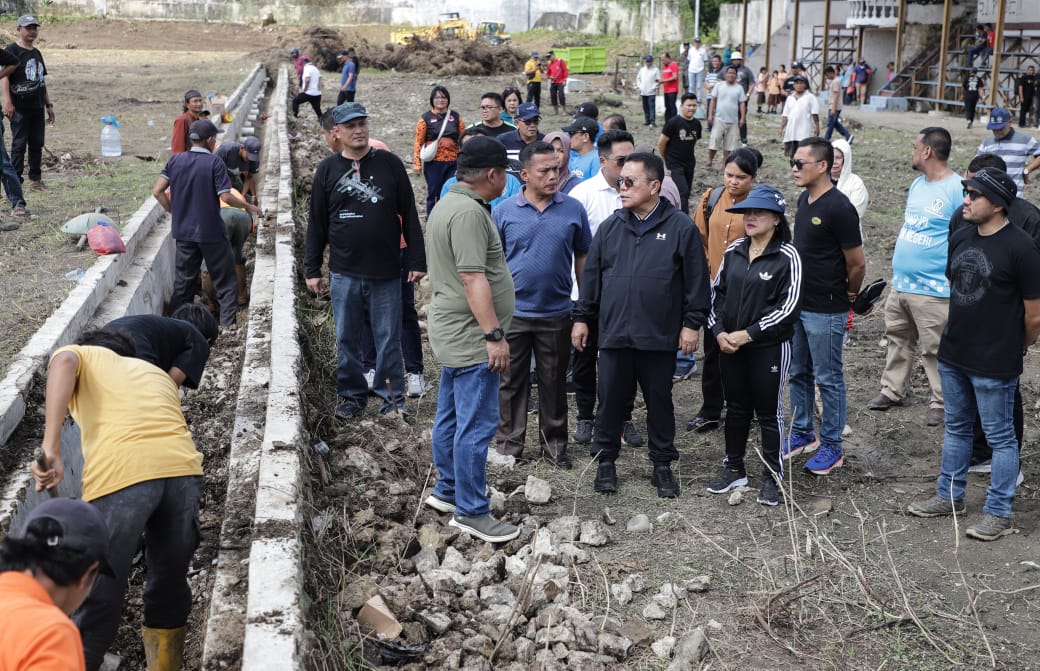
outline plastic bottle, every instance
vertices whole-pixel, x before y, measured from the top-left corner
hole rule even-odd
[[[83,278],[86,272],[81,268],[77,268],[71,271],[70,271],[65,274],[65,279],[72,282],[76,282]]]
[[[119,124],[115,117],[101,117],[101,122],[104,124],[100,134],[101,148],[102,157],[118,157],[122,155],[121,138],[118,128]]]

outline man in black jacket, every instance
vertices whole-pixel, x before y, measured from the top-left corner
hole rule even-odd
[[[401,317],[400,238],[402,233],[409,249],[409,283],[426,275],[426,253],[411,184],[403,163],[395,154],[370,147],[367,110],[358,102],[348,102],[333,108],[334,134],[342,150],[321,161],[314,175],[304,260],[307,288],[318,295],[326,289],[321,270],[325,247],[329,248],[330,289],[338,343],[337,390],[340,400],[335,412],[341,419],[361,416],[370,394],[362,366],[361,342],[365,315],[369,315],[376,348],[376,367],[372,392],[382,399],[381,414],[404,409],[404,376],[400,339]]]
[[[671,394],[671,381],[677,348],[687,355],[697,350],[700,329],[707,321],[710,297],[707,265],[700,233],[687,216],[659,197],[665,168],[660,158],[646,153],[630,154],[617,180],[623,209],[604,220],[588,254],[580,297],[575,311],[571,342],[579,352],[586,347],[590,322],[599,323],[599,406],[596,417],[594,451],[599,453],[599,465],[593,488],[601,493],[617,491],[615,461],[619,452],[626,397],[617,390],[631,390],[637,381],[646,400],[650,459],[654,467],[652,481],[661,497],[676,497],[680,491],[669,464],[680,457],[674,445],[675,422]]]

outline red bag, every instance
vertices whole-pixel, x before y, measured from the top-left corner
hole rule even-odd
[[[113,227],[104,223],[99,223],[87,231],[87,240],[90,248],[100,255],[114,254],[126,252],[125,245],[121,239],[119,232]]]

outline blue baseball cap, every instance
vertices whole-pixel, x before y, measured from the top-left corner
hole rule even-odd
[[[361,103],[353,102],[347,102],[333,108],[332,113],[333,121],[337,124],[345,123],[360,118],[368,118],[367,109]]]
[[[987,125],[987,130],[1000,130],[1007,126],[1010,122],[1011,116],[1008,110],[1001,107],[999,107],[992,110],[989,117],[989,121]]]
[[[528,102],[520,105],[517,110],[516,119],[527,121],[531,121],[540,118],[541,116],[538,106],[536,104]]]
[[[777,189],[768,185],[756,185],[749,193],[746,199],[726,209],[727,212],[741,212],[745,210],[756,209],[774,211],[784,216],[786,208],[786,201],[782,193]]]

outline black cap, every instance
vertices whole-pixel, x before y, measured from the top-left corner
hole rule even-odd
[[[597,104],[590,102],[584,102],[579,105],[576,111],[576,116],[580,116],[589,117],[594,119],[598,119],[599,110]]]
[[[571,124],[562,128],[563,131],[569,133],[582,132],[586,132],[593,136],[597,133],[599,129],[598,122],[594,119],[584,116],[579,116],[574,118]]]
[[[184,95],[184,101],[186,102],[196,97],[201,98],[203,97],[200,91],[193,89],[187,91]]]
[[[984,167],[973,175],[972,179],[962,180],[962,185],[966,188],[970,186],[976,189],[993,204],[1002,207],[1006,212],[1017,196],[1017,185],[1007,173],[996,168],[990,167]]]
[[[102,514],[95,506],[81,500],[66,498],[53,498],[39,504],[30,511],[21,530],[11,534],[11,538],[24,539],[28,528],[33,521],[47,519],[54,521],[61,528],[60,533],[46,539],[48,546],[58,549],[67,549],[93,557],[99,562],[101,573],[114,577],[109,561],[109,530]]]
[[[796,61],[791,64],[791,68],[793,69],[797,68],[798,69],[805,69],[803,64],[799,61]]]
[[[460,149],[457,160],[458,168],[473,169],[500,167],[508,167],[509,163],[505,146],[497,140],[482,136],[477,136],[468,140]]]
[[[259,154],[262,148],[262,143],[258,138],[251,136],[243,139],[242,146],[246,149],[248,161],[255,162],[259,160]]]
[[[194,141],[206,140],[214,137],[218,134],[218,130],[214,124],[209,119],[199,119],[191,124],[189,128],[189,138]]]

